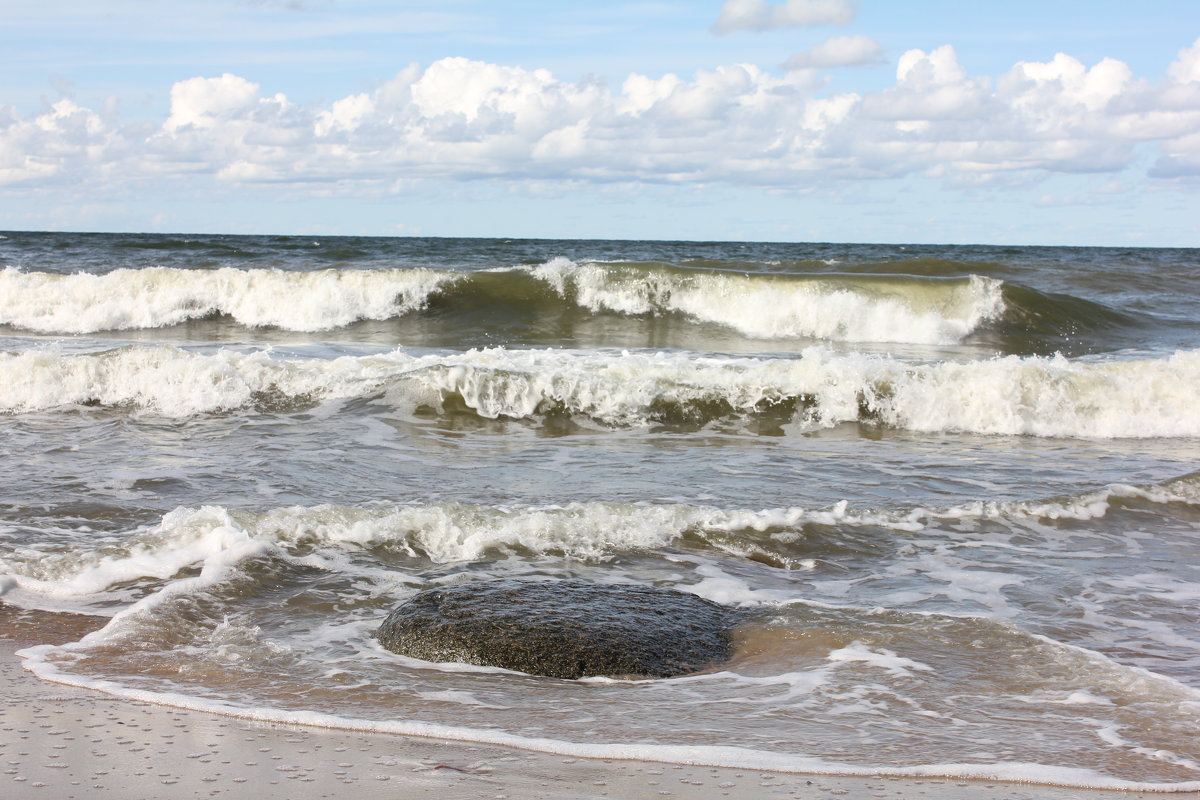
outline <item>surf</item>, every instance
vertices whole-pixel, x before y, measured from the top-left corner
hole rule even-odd
[[[850,423],[917,432],[1108,439],[1200,437],[1200,421],[1193,409],[1200,378],[1200,351],[1181,351],[1163,358],[1080,358],[1030,356],[915,364],[886,357],[839,353],[816,346],[793,358],[728,357],[666,352],[484,349],[461,352],[424,353],[402,350],[329,359],[288,357],[257,349],[186,350],[167,345],[134,345],[91,353],[61,353],[53,347],[0,354],[0,412],[13,414],[95,407],[176,418],[247,411],[296,414],[328,403],[356,399],[389,408],[409,418],[469,416],[542,425],[565,423],[565,430],[647,427],[684,431],[715,425],[789,436]]]

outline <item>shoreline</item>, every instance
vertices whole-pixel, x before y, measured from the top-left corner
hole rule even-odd
[[[335,797],[352,787],[357,799],[394,798],[397,793],[435,795],[441,800],[506,797],[569,800],[604,797],[655,800],[675,796],[704,800],[765,798],[920,797],[930,800],[1108,800],[1161,797],[1200,798],[1200,792],[1172,793],[1086,789],[942,778],[854,777],[799,774],[638,761],[574,758],[505,746],[262,722],[123,699],[91,690],[42,681],[25,669],[15,651],[55,640],[67,641],[89,618],[19,611],[0,604],[0,764],[0,793],[10,800],[110,796],[122,798],[243,797],[258,800]],[[49,631],[30,617],[65,619],[63,630]]]

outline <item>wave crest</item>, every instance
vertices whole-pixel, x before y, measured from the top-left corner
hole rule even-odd
[[[955,344],[1003,311],[1001,282],[982,277],[948,278],[866,275],[789,275],[684,269],[664,265],[580,264],[558,257],[541,266],[470,273],[422,269],[285,271],[232,269],[196,270],[168,268],[120,269],[102,275],[26,273],[10,267],[0,272],[0,324],[43,333],[77,333],[170,327],[191,320],[224,315],[245,326],[309,332],[337,329],[362,320],[389,320],[422,311],[435,301],[440,308],[467,307],[529,315],[570,310],[623,315],[681,315],[694,321],[722,325],[747,336],[766,339],[812,339],[939,344]],[[547,292],[557,307],[546,308]]]
[[[958,343],[984,323],[1003,313],[1002,282],[978,276],[959,278],[920,278],[912,276],[832,274],[809,275],[748,273],[610,264],[578,264],[560,257],[532,270],[535,276],[551,285],[562,296],[589,310],[633,314],[681,313],[696,320],[724,325],[748,336],[765,339],[806,338],[846,341],[947,344]]]

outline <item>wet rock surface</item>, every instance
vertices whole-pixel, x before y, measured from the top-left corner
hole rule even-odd
[[[656,587],[600,584],[581,581],[498,580],[473,582],[423,591],[391,611],[376,635],[382,645],[395,653],[434,662],[456,662],[493,666],[556,678],[608,677],[669,677],[698,671],[726,661],[731,654],[730,631],[743,617],[742,612],[689,594]]]

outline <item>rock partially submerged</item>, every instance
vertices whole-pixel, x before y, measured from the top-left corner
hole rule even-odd
[[[591,676],[628,677],[670,677],[703,670],[730,658],[730,630],[742,617],[740,611],[688,594],[658,587],[602,584],[580,581],[494,580],[467,583],[423,591],[391,611],[377,633],[380,643],[392,652],[432,662],[456,662],[499,667],[539,675],[570,679]]]

